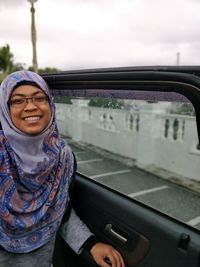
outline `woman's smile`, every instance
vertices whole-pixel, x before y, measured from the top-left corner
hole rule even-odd
[[[41,116],[32,116],[30,117],[26,117],[22,119],[29,122],[36,122],[40,120]]]

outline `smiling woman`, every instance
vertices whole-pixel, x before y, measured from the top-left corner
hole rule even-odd
[[[75,210],[71,208],[70,194],[76,170],[75,158],[70,148],[61,138],[57,126],[55,118],[55,106],[47,84],[38,74],[27,71],[19,71],[8,76],[2,83],[0,89],[0,120],[2,124],[2,130],[0,130],[0,173],[1,177],[0,190],[0,266],[13,266],[20,267],[27,266],[34,267],[38,266],[43,267],[49,267],[51,266],[56,238],[58,231],[69,246],[78,254],[85,250],[91,253],[94,259],[99,265],[105,267],[109,265],[103,260],[107,258],[111,261],[113,267],[119,266],[124,267],[123,259],[118,252],[112,246],[98,242],[96,238],[88,228],[79,218],[76,214]]]

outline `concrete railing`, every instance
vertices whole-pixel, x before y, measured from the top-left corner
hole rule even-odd
[[[70,136],[72,139],[96,146],[109,151],[134,160],[139,167],[146,169],[160,168],[177,175],[193,179],[200,181],[200,166],[199,162],[200,158],[200,151],[196,149],[198,141],[196,123],[195,117],[178,115],[166,114],[166,109],[164,104],[148,104],[148,109],[144,108],[136,111],[91,107],[89,108],[87,100],[73,100],[73,104],[69,105],[65,104],[56,104],[58,125],[60,130],[63,135]]]

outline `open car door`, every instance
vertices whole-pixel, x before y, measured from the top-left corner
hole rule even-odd
[[[200,261],[200,168],[200,152],[199,147],[200,125],[200,67],[158,67],[156,68],[128,68],[106,69],[62,72],[43,76],[49,85],[58,101],[57,108],[57,116],[58,124],[63,135],[72,146],[78,162],[78,173],[76,179],[74,194],[74,206],[79,216],[96,235],[99,240],[113,245],[122,253],[127,267],[200,267]],[[59,262],[65,266],[84,267],[97,266],[90,255],[84,252],[78,257],[68,247],[66,251],[67,259],[56,258],[54,265]],[[71,102],[61,103],[64,99]]]

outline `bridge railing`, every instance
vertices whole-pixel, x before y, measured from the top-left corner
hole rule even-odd
[[[198,143],[196,123],[195,117],[175,114],[166,113],[166,110],[158,108],[160,104],[152,105],[150,109],[140,109],[139,111],[131,110],[115,109],[92,107],[88,106],[88,101],[79,99],[72,100],[73,104],[56,104],[58,125],[60,130],[63,135],[71,137],[72,139],[96,146],[116,154],[133,159],[139,167],[150,170],[155,169],[162,169],[170,173],[187,178],[195,179],[200,181],[200,166],[199,162],[200,158],[200,152],[197,148]]]

